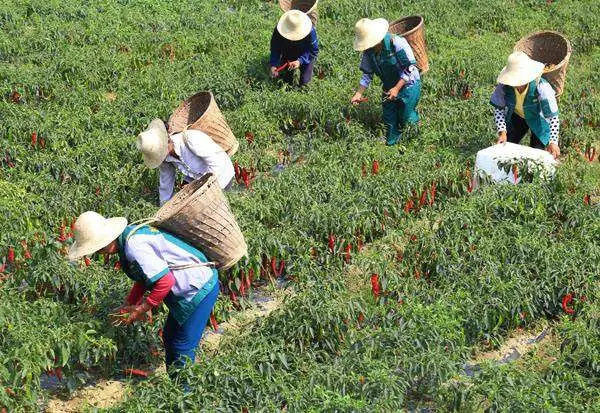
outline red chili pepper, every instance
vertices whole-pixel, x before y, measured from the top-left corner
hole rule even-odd
[[[37,132],[33,131],[31,135],[31,144],[34,149],[37,145],[38,140],[37,136]]]
[[[67,239],[65,232],[66,227],[64,223],[62,223],[60,228],[59,231],[59,236],[58,241],[61,242],[65,242]]]
[[[270,264],[273,275],[273,276],[277,277],[277,266],[276,259],[273,255],[271,258]]]
[[[413,243],[414,242],[417,240],[417,236],[413,234],[414,235],[411,235],[410,239]]]
[[[360,311],[358,318],[358,322],[360,325],[364,321],[365,317],[363,313],[361,312]]]
[[[247,287],[248,288],[250,288],[252,284],[254,276],[254,270],[252,267],[248,272],[248,276],[246,277]]]
[[[242,296],[244,296],[246,293],[246,288],[245,273],[242,271],[240,287],[239,286],[239,291]]]
[[[45,139],[42,137],[40,137],[39,140],[39,144],[40,148],[44,149],[45,147]]]
[[[238,301],[236,293],[232,290],[230,292],[230,297],[232,302],[237,305],[238,303]]]
[[[6,394],[7,394],[12,397],[15,397],[16,395],[16,394],[12,388],[8,387],[6,388],[5,389]]]
[[[329,235],[328,246],[331,253],[334,253],[335,245],[335,235],[331,234]]]
[[[584,197],[583,201],[585,205],[590,205],[591,201],[591,198],[589,194],[585,194],[587,195],[584,195]]]
[[[27,248],[24,252],[24,259],[32,259],[32,256],[29,250]]]
[[[283,260],[281,260],[279,264],[278,275],[277,273],[278,277],[281,277],[283,274],[285,267],[285,261]]]
[[[132,376],[132,375],[140,377],[148,377],[149,375],[149,373],[148,372],[143,370],[129,368],[124,370],[124,374]]]
[[[346,264],[350,263],[351,259],[351,256],[352,244],[348,244],[345,248],[345,253],[344,260]]]
[[[568,305],[573,301],[573,297],[570,293],[565,295],[562,299],[562,308],[567,314],[572,315],[575,313],[575,310],[571,308]]]
[[[160,339],[162,340],[163,338],[163,329],[161,328],[159,328],[157,333]]]
[[[210,319],[211,326],[214,331],[218,331],[218,324],[215,316],[213,312],[212,314],[211,312]]]
[[[276,68],[275,71],[278,73],[288,68],[288,67],[290,63],[288,62],[287,62],[282,65]]]
[[[241,169],[241,176],[245,187],[248,188],[250,187],[250,177],[248,173],[248,171],[245,167]]]
[[[374,160],[372,166],[372,173],[373,175],[378,174],[379,170],[379,162],[376,160]]]
[[[381,288],[379,282],[379,278],[378,274],[373,273],[375,274],[372,274],[370,279],[372,288],[372,293],[375,298],[379,298],[379,297],[381,293]]]
[[[241,169],[237,161],[235,161],[234,164],[234,169],[236,182],[239,184],[241,184]]]
[[[430,191],[430,195],[429,204],[431,206],[433,205],[435,200],[437,189],[437,185],[435,181],[432,184]]]
[[[62,367],[57,367],[53,370],[55,370],[55,374],[58,380],[61,381],[62,381],[63,377]]]
[[[414,204],[412,199],[409,199],[406,203],[404,208],[404,212],[406,213],[410,213],[413,209],[414,208]]]
[[[419,202],[419,206],[421,207],[425,205],[427,201],[427,190],[424,190],[421,195]]]
[[[15,252],[13,247],[9,247],[8,251],[7,260],[11,264],[15,262]]]
[[[114,270],[119,271],[121,269],[121,265],[120,261],[117,261],[114,266]]]
[[[6,264],[4,261],[0,267],[0,274],[4,273],[4,272],[6,268]]]
[[[89,257],[86,256],[84,259],[85,264],[86,266],[90,266],[91,265],[91,261]]]

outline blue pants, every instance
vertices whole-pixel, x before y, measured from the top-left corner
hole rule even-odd
[[[195,357],[195,353],[219,293],[219,284],[218,282],[211,292],[203,299],[195,310],[188,318],[183,325],[180,325],[170,313],[168,317],[163,330],[163,340],[165,348],[165,362],[170,375],[173,379],[177,374],[178,368],[182,367],[189,358],[193,364]]]
[[[420,99],[421,89],[421,82],[417,81],[413,86],[402,88],[400,92],[395,100],[387,100],[383,102],[383,118],[387,133],[386,140],[388,145],[394,145],[400,141],[402,130],[406,124],[411,123],[416,124],[419,120],[419,116],[416,110],[416,107]]]

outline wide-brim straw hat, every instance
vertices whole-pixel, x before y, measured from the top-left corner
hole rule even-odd
[[[355,51],[364,51],[375,46],[384,39],[389,29],[389,22],[383,18],[373,19],[363,18],[356,23],[355,28],[355,37],[353,47]]]
[[[122,217],[117,217],[108,219],[97,213],[92,211],[87,211],[79,216],[74,225],[74,242],[68,252],[68,259],[75,260],[84,256],[92,254],[105,247],[117,238],[123,232],[127,225],[127,219]]]
[[[147,129],[138,135],[136,144],[137,148],[142,154],[143,160],[146,166],[152,169],[156,168],[161,165],[168,153],[168,134],[164,122],[160,119],[154,119],[149,125]]]
[[[497,79],[498,83],[514,87],[525,85],[538,78],[543,74],[545,64],[531,59],[525,52],[515,51],[508,58],[507,64],[500,73]]]
[[[277,31],[286,39],[292,41],[298,41],[303,39],[309,35],[312,29],[312,22],[307,14],[298,10],[290,10],[282,15],[277,25]]]

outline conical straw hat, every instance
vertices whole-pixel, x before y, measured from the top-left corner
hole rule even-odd
[[[75,241],[69,250],[68,257],[71,260],[75,260],[84,256],[92,254],[103,248],[116,239],[124,230],[127,225],[127,219],[122,217],[112,218],[108,219],[93,211],[87,211],[79,216],[74,225],[74,235]]]
[[[298,41],[303,39],[309,35],[312,29],[312,22],[306,13],[298,10],[290,10],[282,15],[278,23],[277,28],[278,32],[286,39],[292,41]]]
[[[382,18],[372,20],[367,18],[363,18],[356,23],[355,28],[355,38],[353,46],[355,51],[363,51],[373,47],[382,41],[388,32],[389,24],[387,20]]]
[[[161,119],[154,119],[150,124],[147,129],[139,134],[136,143],[137,148],[142,154],[144,162],[148,168],[154,169],[161,165],[168,153],[168,134],[165,125]]]
[[[514,87],[525,85],[536,79],[542,75],[545,65],[532,59],[524,53],[519,51],[515,51],[508,58],[507,66],[504,67],[497,79],[498,83]]]

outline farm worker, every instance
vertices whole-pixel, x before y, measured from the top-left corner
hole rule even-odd
[[[219,293],[218,271],[211,267],[205,255],[194,247],[170,234],[149,226],[128,226],[125,218],[119,217],[107,219],[95,212],[89,211],[79,215],[74,227],[74,242],[69,251],[68,256],[71,261],[97,252],[101,254],[118,254],[121,266],[126,275],[135,282],[123,305],[116,311],[129,313],[123,324],[130,324],[143,318],[146,313],[164,301],[170,311],[163,330],[163,340],[165,348],[166,364],[173,378],[188,357],[193,362],[195,358],[195,352]],[[146,292],[150,293],[144,298]]]
[[[418,124],[419,116],[416,109],[421,93],[421,81],[413,50],[405,38],[388,32],[389,26],[388,21],[382,18],[372,20],[364,18],[355,23],[355,31],[354,50],[363,52],[360,69],[363,73],[359,87],[351,100],[352,105],[360,103],[363,94],[372,82],[373,75],[377,75],[381,79],[383,86],[383,118],[386,128],[386,145],[394,145],[399,142],[404,127],[408,124]]]
[[[497,79],[498,84],[495,89],[490,102],[494,107],[494,117],[497,129],[498,138],[497,143],[511,142],[518,144],[529,130],[531,130],[530,146],[539,149],[545,149],[556,158],[560,155],[558,139],[559,129],[558,107],[555,92],[550,84],[542,76],[545,64],[533,60],[523,52],[514,52],[508,58],[507,66],[503,68]]]
[[[319,51],[317,33],[308,15],[301,11],[297,10],[290,10],[281,17],[272,35],[270,47],[271,53],[270,55],[271,77],[275,78],[280,77],[289,84],[293,84],[293,70],[300,69],[300,86],[306,85],[312,80],[314,65]],[[288,65],[278,72],[278,67],[286,64]]]
[[[191,182],[209,172],[215,175],[222,189],[228,189],[231,185],[234,175],[234,169],[229,155],[205,133],[197,130],[189,130],[179,133],[169,135],[163,120],[155,119],[150,124],[146,130],[140,133],[137,139],[137,148],[142,154],[143,160],[146,166],[152,169],[159,168],[159,200],[161,205],[167,202],[173,194],[177,169],[181,172],[186,183]]]

